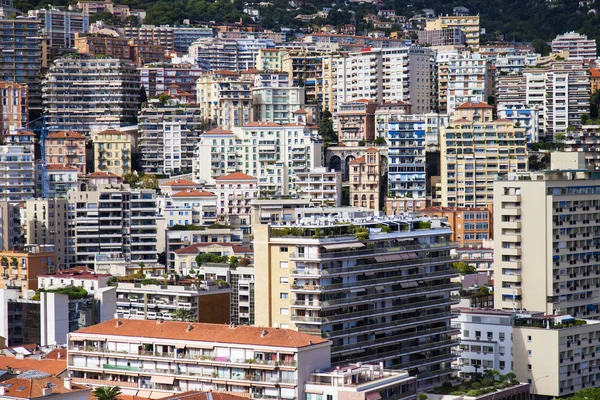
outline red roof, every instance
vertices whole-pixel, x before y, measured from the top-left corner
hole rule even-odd
[[[491,106],[485,102],[465,102],[455,108],[457,109],[493,109],[493,106]]]
[[[229,134],[233,134],[234,133],[230,130],[226,130],[219,128],[215,128],[211,130],[203,133],[203,135]]]
[[[62,171],[76,171],[79,169],[78,168],[71,166],[70,166],[63,164],[51,164],[47,166],[48,171],[49,170]]]
[[[107,177],[122,178],[122,177],[114,173],[110,172],[95,172],[90,174],[87,176],[91,178],[100,177]]]
[[[215,70],[217,71],[213,71],[212,74],[217,75],[224,75],[239,76],[239,74],[237,72],[225,70]]]
[[[234,181],[247,180],[253,180],[253,181],[257,180],[257,178],[246,174],[241,172],[235,172],[233,173],[215,178],[215,180],[219,181],[220,180]]]
[[[174,251],[177,254],[199,254],[199,248],[216,246],[225,247],[231,247],[235,253],[247,253],[252,254],[252,250],[242,246],[230,243],[223,243],[205,242],[200,243],[196,243],[182,248]]]
[[[7,136],[35,136],[35,134],[31,131],[19,129],[19,130],[14,131],[9,133]]]
[[[172,195],[172,197],[215,197],[217,196],[213,193],[209,192],[200,190],[183,190],[185,191],[180,191]]]
[[[301,110],[297,110],[292,113],[294,114],[307,114],[309,113],[305,110],[299,109]]]
[[[246,127],[281,127],[281,125],[273,122],[251,122],[244,125]]]
[[[600,78],[600,69],[593,68],[589,68],[591,69],[589,70],[591,78]]]
[[[111,128],[104,130],[97,133],[97,135],[101,135],[118,134],[125,134],[124,132]]]
[[[200,186],[199,184],[188,180],[182,179],[180,180],[176,180],[170,181],[166,183],[161,184],[160,186],[169,186],[173,187],[180,186]]]
[[[62,132],[57,132],[51,133],[48,135],[48,139],[63,139],[67,138],[72,139],[78,139],[85,140],[86,138],[85,136],[76,132],[70,131],[60,131]]]
[[[363,157],[360,157],[356,159],[349,162],[349,164],[362,163],[366,162],[366,160],[365,156],[361,156]]]

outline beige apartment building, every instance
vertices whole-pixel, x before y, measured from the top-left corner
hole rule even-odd
[[[375,148],[369,148],[365,151],[365,155],[349,162],[350,201],[350,205],[373,210],[380,210],[383,205],[383,196],[381,184],[381,155],[379,150]]]
[[[465,42],[467,46],[471,47],[471,49],[475,50],[479,49],[480,30],[480,16],[451,16],[447,15],[445,16],[440,16],[436,19],[432,20],[427,20],[426,23],[425,30],[428,31],[445,29],[458,28],[465,34]]]
[[[521,382],[531,384],[531,392],[535,397],[547,399],[571,396],[576,392],[586,388],[595,388],[600,381],[600,374],[597,369],[600,362],[600,354],[597,350],[597,344],[600,340],[600,321],[576,319],[568,315],[541,316],[540,317],[521,315],[517,317],[513,331],[513,371]]]
[[[55,132],[48,135],[46,143],[46,158],[48,164],[63,164],[76,167],[79,175],[86,175],[86,148],[87,140],[85,136],[76,132],[70,131],[63,131],[61,132]]]
[[[454,120],[441,130],[441,169],[442,203],[443,207],[486,207],[492,203],[494,195],[493,187],[494,181],[499,175],[527,169],[528,163],[525,128],[516,127],[512,120],[493,120],[492,107],[483,102],[475,103],[468,102],[457,107]]]
[[[94,163],[95,171],[112,173],[121,176],[131,171],[131,162],[133,149],[135,148],[135,134],[129,132],[125,132],[113,129],[109,129],[96,133],[93,140],[94,144]]]
[[[2,99],[0,102],[0,134],[5,135],[8,133],[10,128],[16,129],[25,127],[28,120],[28,87],[14,82],[0,82],[0,98]]]
[[[584,158],[582,153],[554,153],[551,171],[512,173],[494,182],[494,303],[497,308],[512,309],[523,309],[550,314],[570,314],[575,317],[599,318],[600,272],[598,265],[600,258],[600,241],[595,237],[600,225],[600,175],[596,172],[583,170]]]

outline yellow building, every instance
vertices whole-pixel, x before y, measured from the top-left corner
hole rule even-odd
[[[441,163],[442,207],[485,207],[493,202],[493,183],[499,175],[527,169],[528,164],[525,128],[516,127],[513,120],[493,120],[492,112],[493,107],[483,102],[475,103],[469,102],[456,107],[455,120],[441,130]]]
[[[441,16],[434,20],[427,20],[425,30],[437,30],[453,28],[460,28],[466,37],[466,44],[474,50],[479,49],[480,29],[480,16],[450,16]]]
[[[107,172],[122,176],[131,171],[131,161],[132,151],[135,147],[135,135],[130,132],[124,132],[113,129],[108,129],[97,133],[93,136],[94,148],[94,167],[96,172]]]
[[[259,50],[257,60],[257,69],[261,71],[266,71],[270,70],[275,71],[281,71],[283,67],[283,61],[287,51],[283,49],[271,48],[264,48]]]

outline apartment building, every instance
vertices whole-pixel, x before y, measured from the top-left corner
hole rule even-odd
[[[22,202],[35,196],[35,187],[34,154],[24,147],[20,146],[2,145],[0,148],[0,193],[2,193],[3,197],[10,200]]]
[[[95,172],[87,175],[88,181],[88,186],[95,189],[101,186],[106,186],[119,185],[123,183],[123,179],[122,176],[107,172]]]
[[[194,179],[211,181],[217,177],[238,171],[258,178],[259,195],[274,194],[288,195],[294,192],[293,177],[297,173],[309,171],[314,168],[322,166],[322,142],[312,127],[305,125],[280,125],[268,122],[258,122],[247,124],[232,131],[220,129],[214,129],[203,134],[201,138],[194,168]]]
[[[552,53],[560,54],[566,52],[568,55],[568,59],[572,59],[595,60],[597,56],[596,45],[595,39],[588,39],[587,35],[581,34],[572,31],[561,35],[557,35],[555,39],[553,39],[551,45]]]
[[[76,190],[79,188],[78,171],[76,167],[70,166],[63,164],[51,164],[46,166],[45,171],[48,181],[48,198],[65,197],[67,192],[72,190]],[[44,173],[41,167],[41,163],[37,162],[36,181],[38,182],[36,190],[40,194],[42,190],[42,174]]]
[[[568,132],[567,133],[563,142],[564,146],[563,151],[570,152],[583,153],[585,160],[585,168],[593,170],[600,167],[600,158],[597,154],[597,151],[600,151],[600,126],[596,125],[583,125],[579,128]]]
[[[51,126],[58,126],[67,131],[74,131],[89,137],[89,133],[94,127],[110,125],[118,126],[132,124],[136,121],[139,104],[139,91],[140,83],[139,76],[134,65],[126,61],[112,58],[89,58],[82,55],[77,56],[65,56],[54,61],[43,82],[43,89],[44,109],[47,116],[47,123]]]
[[[480,16],[452,16],[446,15],[444,16],[440,16],[436,19],[427,20],[425,28],[426,31],[433,31],[445,29],[459,28],[464,34],[466,39],[465,41],[467,46],[476,51],[479,47],[480,29]]]
[[[248,259],[252,257],[252,250],[237,244],[229,243],[219,243],[208,242],[204,243],[197,243],[175,250],[175,272],[182,275],[186,275],[195,276],[194,271],[198,272],[203,280],[210,280],[219,281],[217,280],[229,281],[229,269],[236,266],[228,263],[197,263],[196,256],[203,254],[212,254],[224,257],[234,257],[238,259]],[[225,270],[221,269],[225,265],[229,267]]]
[[[110,381],[124,389],[150,389],[156,392],[167,391],[184,392],[190,390],[241,392],[247,391],[253,398],[275,397],[284,399],[305,398],[303,382],[307,381],[312,370],[328,368],[330,342],[324,339],[286,329],[179,322],[161,322],[118,319],[82,329],[69,335],[68,368],[74,382],[96,386],[103,386]],[[142,344],[138,336],[142,331],[144,336]]]
[[[252,99],[251,88],[253,84],[253,79],[249,77],[242,77],[239,73],[228,71],[214,71],[208,74],[201,76],[197,81],[197,101],[202,110],[202,115],[207,122],[222,129],[230,129],[236,126],[241,126],[250,122],[252,117]]]
[[[477,246],[488,240],[493,239],[493,221],[492,204],[487,207],[472,207],[468,208],[432,206],[419,210],[419,214],[433,218],[445,218],[448,225],[452,230],[451,240],[457,242],[463,248],[470,246]]]
[[[330,170],[324,167],[318,167],[306,172],[302,172],[295,175],[294,179],[295,191],[302,198],[309,199],[314,206],[325,206],[340,207],[342,200],[342,174],[340,171]]]
[[[0,18],[0,40],[4,44],[3,51],[4,55],[0,67],[0,81],[14,82],[20,85],[26,85],[28,89],[28,103],[29,111],[40,113],[42,109],[41,92],[41,68],[47,66],[46,56],[47,50],[45,43],[40,34],[41,20],[32,18],[4,19]]]
[[[539,109],[520,103],[503,103],[497,106],[497,113],[498,119],[507,119],[512,121],[519,127],[525,128],[527,143],[534,143],[539,141],[540,137],[539,133],[540,123],[539,124],[540,113]]]
[[[80,54],[85,54],[90,56],[107,55],[112,58],[119,59],[128,60],[138,66],[142,66],[148,63],[160,62],[164,61],[164,47],[155,45],[153,41],[136,39],[130,39],[123,37],[116,37],[111,35],[76,33],[74,41],[74,46]]]
[[[24,245],[21,250],[8,250],[0,251],[0,266],[3,272],[0,282],[0,289],[9,289],[11,288],[20,290],[20,295],[27,299],[27,291],[32,290],[36,290],[38,286],[37,276],[46,273],[53,273],[56,268],[56,255],[54,246],[50,245],[34,245]]]
[[[146,65],[138,69],[141,78],[141,83],[144,88],[148,98],[154,97],[166,92],[171,85],[177,85],[179,89],[192,95],[195,104],[196,94],[196,81],[201,76],[203,69],[192,64],[169,64],[163,63],[161,64],[154,64]]]
[[[478,53],[465,52],[451,57],[448,61],[447,75],[447,106],[446,113],[452,116],[459,105],[468,102],[478,103],[487,101],[487,97],[491,94],[491,88],[488,87],[488,79],[485,56]],[[446,77],[440,75],[439,79],[442,80]]]
[[[107,129],[93,134],[94,158],[94,171],[111,173],[117,175],[122,176],[132,171],[132,154],[136,146],[136,135],[132,132],[126,132],[114,129]]]
[[[286,54],[286,49],[278,48],[266,48],[262,49],[259,49],[257,59],[256,68],[261,71],[283,71],[283,61]]]
[[[12,131],[26,127],[28,120],[28,86],[13,82],[3,81],[0,84],[0,92],[2,99],[0,102],[0,134],[3,136],[7,135]]]
[[[89,15],[106,12],[114,15],[123,19],[125,19],[129,14],[129,7],[124,5],[120,5],[114,4],[112,0],[85,0],[77,2],[77,6],[85,15]]]
[[[540,59],[540,55],[534,52],[514,51],[513,52],[500,54],[495,55],[495,60],[487,59],[495,65],[497,74],[502,75],[518,73],[522,72],[525,68],[534,68]]]
[[[582,115],[589,115],[590,77],[589,70],[582,61],[575,60],[573,61],[552,61],[545,67],[524,70],[520,75],[497,76],[496,93],[498,108],[507,103],[520,103],[531,109],[539,109],[539,136],[548,139],[552,139],[555,133],[565,132],[569,126],[577,127],[582,124]]]
[[[24,204],[22,221],[24,238],[27,245],[50,245],[54,247],[55,255],[55,264],[59,270],[75,266],[74,261],[74,255],[68,253],[68,242],[70,240],[70,221],[68,219],[68,203],[66,199],[62,198],[43,199],[37,198],[28,200]]]
[[[175,37],[174,28],[167,26],[162,26],[158,27],[153,25],[142,25],[139,27],[127,27],[119,28],[119,31],[123,37],[140,41],[152,41],[155,45],[160,46],[167,50],[175,50]],[[186,52],[187,49],[177,50],[176,51]]]
[[[215,183],[214,188],[209,189],[217,196],[217,222],[222,222],[236,226],[241,227],[245,233],[249,233],[251,225],[250,214],[250,203],[257,198],[259,190],[257,178],[240,172],[234,172],[229,174],[221,176],[215,178]]]
[[[199,322],[221,324],[230,324],[230,308],[225,306],[230,303],[231,290],[225,285],[209,285],[205,283],[171,284],[158,282],[151,284],[119,282],[116,291],[116,307],[115,318],[120,318],[142,320],[177,320],[177,316],[173,314],[178,310],[186,310],[190,312],[191,320],[187,322]]]
[[[203,38],[196,41],[189,46],[188,53],[196,62],[200,66],[206,70],[213,71],[225,70],[228,71],[239,71],[256,69],[257,63],[259,49],[276,47],[274,43],[271,39],[234,39],[212,38]]]
[[[360,143],[373,142],[375,138],[375,113],[378,105],[375,101],[363,99],[356,100],[340,104],[338,104],[338,110],[335,114],[337,121],[337,130],[338,142],[344,146],[359,146]]]
[[[455,28],[417,31],[418,39],[418,44],[424,46],[429,46],[433,47],[440,46],[456,46],[465,45],[466,41],[466,35],[459,27],[453,27]]]
[[[217,197],[214,193],[195,189],[183,190],[173,194],[166,202],[163,213],[168,227],[192,225],[199,226],[208,226],[216,223],[217,217]]]
[[[493,120],[492,107],[485,103],[464,103],[456,109],[455,119],[449,126],[442,129],[441,144],[441,167],[442,207],[486,207],[493,202],[493,184],[498,175],[504,173],[526,170],[528,163],[525,128],[516,128],[512,120]]]
[[[456,364],[460,376],[469,377],[472,373],[495,369],[503,375],[514,371],[517,367],[513,365],[513,357],[517,357],[513,350],[513,329],[516,313],[498,310],[471,308],[459,308],[458,317],[454,319],[454,323],[460,326],[460,352]]]
[[[418,47],[400,47],[398,48],[373,48],[367,51],[351,52],[334,59],[337,83],[336,90],[336,100],[338,105],[362,99],[372,100],[378,103],[403,101],[411,104],[413,112],[417,114],[430,112],[436,100],[432,97],[432,85],[433,53],[430,49]]]
[[[32,131],[26,130],[13,130],[3,137],[4,143],[5,145],[14,146],[18,146],[23,148],[27,151],[34,155],[35,149],[35,135]]]
[[[290,49],[286,51],[281,60],[276,62],[276,66],[281,62],[281,70],[287,73],[289,77],[290,85],[295,87],[304,85],[306,104],[320,104],[323,108],[333,113],[335,111],[336,97],[335,87],[336,83],[335,65],[334,60],[337,56],[329,50],[322,49],[317,51],[309,51],[306,49]]]
[[[571,396],[576,392],[586,388],[594,388],[600,377],[597,372],[598,359],[595,342],[600,338],[600,323],[594,320],[576,319],[570,315],[540,316],[523,315],[516,318],[513,330],[513,348],[514,372],[520,382],[527,382],[531,384],[531,395],[549,397]]]
[[[30,400],[44,398],[49,395],[58,400],[68,400],[76,397],[81,400],[92,400],[91,389],[83,385],[72,384],[69,378],[62,379],[57,377],[52,377],[45,374],[26,373],[26,375],[8,379],[4,381],[0,393],[3,397],[10,398],[26,399]]]
[[[303,109],[306,102],[305,97],[305,87],[253,87],[251,91],[252,97],[253,117],[253,121],[259,121],[272,122],[280,124],[285,124],[294,123],[295,116],[293,112]]]
[[[355,159],[349,162],[350,201],[350,205],[376,211],[381,210],[383,206],[383,197],[386,192],[385,187],[382,181],[382,164],[381,153],[379,149],[372,147],[365,150],[365,155]]]
[[[3,198],[0,202],[0,219],[2,223],[0,231],[0,250],[11,250],[21,245],[22,244],[21,219],[21,211],[20,202],[11,201]]]
[[[63,164],[76,167],[80,175],[86,175],[86,148],[87,140],[85,136],[79,133],[71,131],[61,131],[48,134],[46,142],[46,159],[48,164]]]
[[[494,303],[497,308],[520,308],[552,314],[570,314],[575,317],[586,316],[597,319],[599,311],[595,291],[600,284],[598,277],[594,251],[598,246],[592,232],[596,229],[600,205],[595,198],[596,188],[600,179],[595,172],[585,172],[583,156],[578,153],[554,153],[552,169],[557,171],[515,173],[494,182],[494,192],[498,194],[494,199],[494,249],[495,253],[494,274],[495,278]],[[524,250],[533,248],[538,249],[534,252]],[[547,203],[547,207],[539,206]]]
[[[191,172],[195,148],[200,140],[200,134],[203,130],[204,122],[201,108],[193,105],[162,105],[157,102],[151,102],[140,111],[138,119],[138,150],[140,154],[140,162],[142,170],[146,173],[158,174],[177,175]]]
[[[385,139],[388,145],[388,177],[386,203],[386,212],[394,214],[398,214],[408,211],[417,210],[426,206],[426,162],[425,155],[426,137],[426,124],[424,120],[403,121],[388,121],[385,130]],[[406,201],[397,201],[402,199]]]
[[[420,385],[434,385],[445,380],[451,373],[450,364],[454,358],[451,349],[456,343],[452,338],[458,331],[450,325],[452,299],[449,292],[458,286],[449,280],[457,274],[450,267],[450,250],[455,246],[449,241],[451,229],[428,224],[421,220],[396,218],[372,220],[347,218],[335,224],[327,224],[328,217],[319,218],[315,216],[312,222],[296,223],[296,231],[286,232],[285,225],[254,225],[253,232],[255,239],[255,254],[256,293],[269,293],[256,299],[256,308],[265,311],[256,315],[256,324],[296,329],[302,332],[320,334],[332,341],[331,362],[335,366],[351,362],[382,362],[384,366],[407,370],[413,375],[418,375]],[[387,233],[378,228],[379,224],[390,226],[391,232]],[[363,234],[356,231],[356,227],[367,229]]]
[[[122,252],[126,261],[151,263],[156,261],[156,246],[157,240],[155,191],[151,189],[131,189],[124,187],[120,189],[107,188],[85,191],[72,191],[67,194],[68,204],[68,217],[74,221],[71,225],[74,232],[69,241],[68,253],[75,255],[75,261],[77,265],[93,268],[95,255],[101,253]]]
[[[90,26],[89,15],[84,14],[83,12],[66,10],[58,7],[42,8],[28,11],[28,15],[33,18],[40,20],[41,32],[47,40],[47,45],[55,52],[63,51],[74,47],[76,34],[87,32]]]

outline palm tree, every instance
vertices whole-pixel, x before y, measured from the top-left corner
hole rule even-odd
[[[143,278],[144,277],[145,277],[144,271],[145,265],[144,261],[139,263],[139,269],[140,267],[139,271]]]
[[[171,313],[171,317],[176,321],[191,322],[197,322],[196,317],[193,311],[191,310],[184,309],[180,308],[177,308],[174,312]]]
[[[99,400],[116,400],[119,395],[121,394],[121,390],[119,386],[108,386],[104,387],[100,387],[95,389],[92,394]]]

